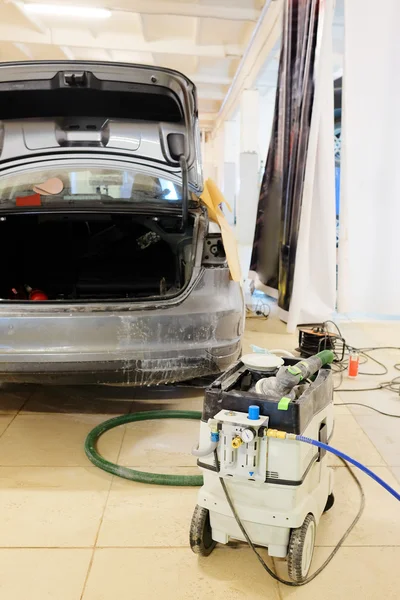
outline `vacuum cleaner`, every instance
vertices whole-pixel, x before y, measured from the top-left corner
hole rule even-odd
[[[199,492],[190,530],[190,544],[193,551],[207,557],[218,543],[227,544],[231,539],[247,541],[246,532],[254,545],[266,547],[270,557],[287,558],[289,575],[294,582],[303,582],[309,571],[313,554],[317,527],[323,513],[333,507],[333,472],[328,466],[328,457],[325,448],[303,443],[295,438],[302,435],[327,445],[333,433],[334,419],[332,374],[329,365],[334,359],[334,354],[328,349],[304,360],[281,358],[282,366],[274,368],[269,360],[267,371],[256,365],[250,369],[242,359],[227,371],[206,390],[200,428],[199,446],[192,451],[198,458],[198,465],[203,473],[204,483]],[[241,528],[231,506],[240,517]]]
[[[243,357],[206,389],[202,412],[182,410],[163,410],[132,413],[110,419],[98,425],[88,434],[85,444],[85,452],[91,462],[103,470],[129,480],[151,484],[181,486],[201,486],[190,527],[190,546],[195,553],[208,557],[218,542],[226,544],[231,540],[245,540],[253,550],[262,566],[276,580],[288,586],[305,585],[317,577],[332,559],[361,517],[365,504],[365,496],[360,481],[347,464],[356,466],[383,487],[399,502],[400,494],[366,466],[328,444],[334,428],[332,373],[329,366],[334,357],[333,351],[325,350],[300,361],[282,350],[275,351],[284,357],[259,349],[254,353]],[[193,450],[203,475],[180,475],[140,471],[115,464],[102,457],[97,448],[98,439],[113,428],[129,423],[156,419],[200,419],[200,444]],[[313,554],[317,526],[322,515],[334,505],[333,474],[327,463],[327,452],[333,453],[344,461],[360,492],[360,508],[352,522],[324,562],[312,575],[308,575]],[[284,579],[267,565],[256,546],[266,547],[270,556],[287,558],[290,580]]]

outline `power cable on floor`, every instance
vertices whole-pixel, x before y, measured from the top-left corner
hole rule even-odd
[[[359,365],[363,365],[371,361],[380,367],[381,371],[375,372],[359,371],[359,375],[379,377],[386,375],[389,371],[387,366],[383,362],[370,355],[371,352],[382,350],[393,350],[400,351],[400,347],[392,346],[375,346],[358,348],[347,343],[345,340],[339,327],[334,321],[328,320],[318,325],[310,326],[312,329],[300,328],[299,345],[299,351],[305,355],[309,355],[314,354],[328,347],[335,353],[336,358],[335,362],[330,365],[334,375],[340,375],[340,380],[333,390],[341,393],[364,392],[386,390],[394,392],[400,395],[400,376],[395,377],[389,381],[381,383],[373,387],[353,388],[345,388],[341,387],[343,383],[343,374],[348,368],[348,354],[353,351],[357,352],[360,358]],[[339,405],[356,405],[365,407],[385,416],[396,418],[400,418],[400,415],[385,412],[362,403],[348,402]],[[396,363],[393,367],[400,372],[400,363]],[[328,327],[332,325],[335,331],[333,331]],[[336,344],[340,344],[338,351]]]
[[[334,406],[352,406],[350,405],[365,407],[378,413],[385,416],[396,418],[400,418],[400,413],[399,415],[385,412],[370,406],[366,404],[354,402],[348,402],[344,403],[335,403]]]
[[[386,389],[394,392],[400,395],[400,376],[396,377],[389,381],[373,387],[361,388],[341,388],[343,381],[343,373],[348,369],[348,354],[353,351],[357,352],[362,359],[359,364],[365,364],[370,361],[381,367],[381,371],[376,372],[360,371],[360,375],[379,377],[385,375],[389,372],[387,366],[377,359],[370,355],[371,352],[382,350],[395,350],[400,351],[400,347],[390,346],[380,346],[362,347],[358,348],[347,343],[345,340],[339,327],[334,321],[328,320],[316,327],[318,334],[313,336],[311,330],[307,336],[300,339],[300,350],[307,354],[314,354],[327,347],[332,347],[336,355],[336,361],[332,365],[332,369],[334,373],[340,374],[340,383],[333,389],[340,392],[357,392],[374,391]],[[400,372],[400,363],[396,363],[393,367]],[[340,352],[336,351],[336,343],[340,346]],[[335,331],[331,331],[330,325],[334,327]],[[301,345],[306,343],[306,347]]]

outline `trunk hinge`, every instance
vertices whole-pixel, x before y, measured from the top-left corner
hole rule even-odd
[[[182,173],[182,221],[181,228],[184,232],[186,230],[188,222],[188,206],[189,202],[188,179],[188,167],[186,157],[182,154],[179,159],[181,169]]]
[[[185,230],[187,226],[188,220],[189,191],[188,186],[188,166],[185,151],[185,136],[181,133],[172,133],[167,136],[168,148],[173,161],[179,161],[182,174],[182,220],[181,229]]]

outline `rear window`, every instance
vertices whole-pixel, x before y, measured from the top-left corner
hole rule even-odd
[[[57,203],[57,201],[77,203],[81,202],[114,200],[130,202],[176,202],[182,199],[182,187],[168,179],[143,173],[121,169],[98,167],[82,168],[64,167],[57,169],[30,170],[0,177],[0,203],[21,206],[27,206],[32,205],[32,198],[36,199],[35,205]]]
[[[161,86],[103,80],[98,78],[89,71],[80,72],[83,76],[82,82],[77,85],[68,84],[65,80],[66,72],[60,72],[51,79],[34,79],[30,81],[0,81],[1,105],[1,119],[9,119],[81,116],[101,117],[143,120],[157,122],[182,122],[183,116],[179,100],[171,90]]]

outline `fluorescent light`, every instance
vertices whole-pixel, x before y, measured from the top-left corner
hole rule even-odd
[[[23,4],[23,9],[27,14],[42,15],[48,15],[64,17],[88,18],[103,19],[108,19],[111,15],[111,11],[103,8],[90,7],[67,5],[57,5],[33,3]]]

